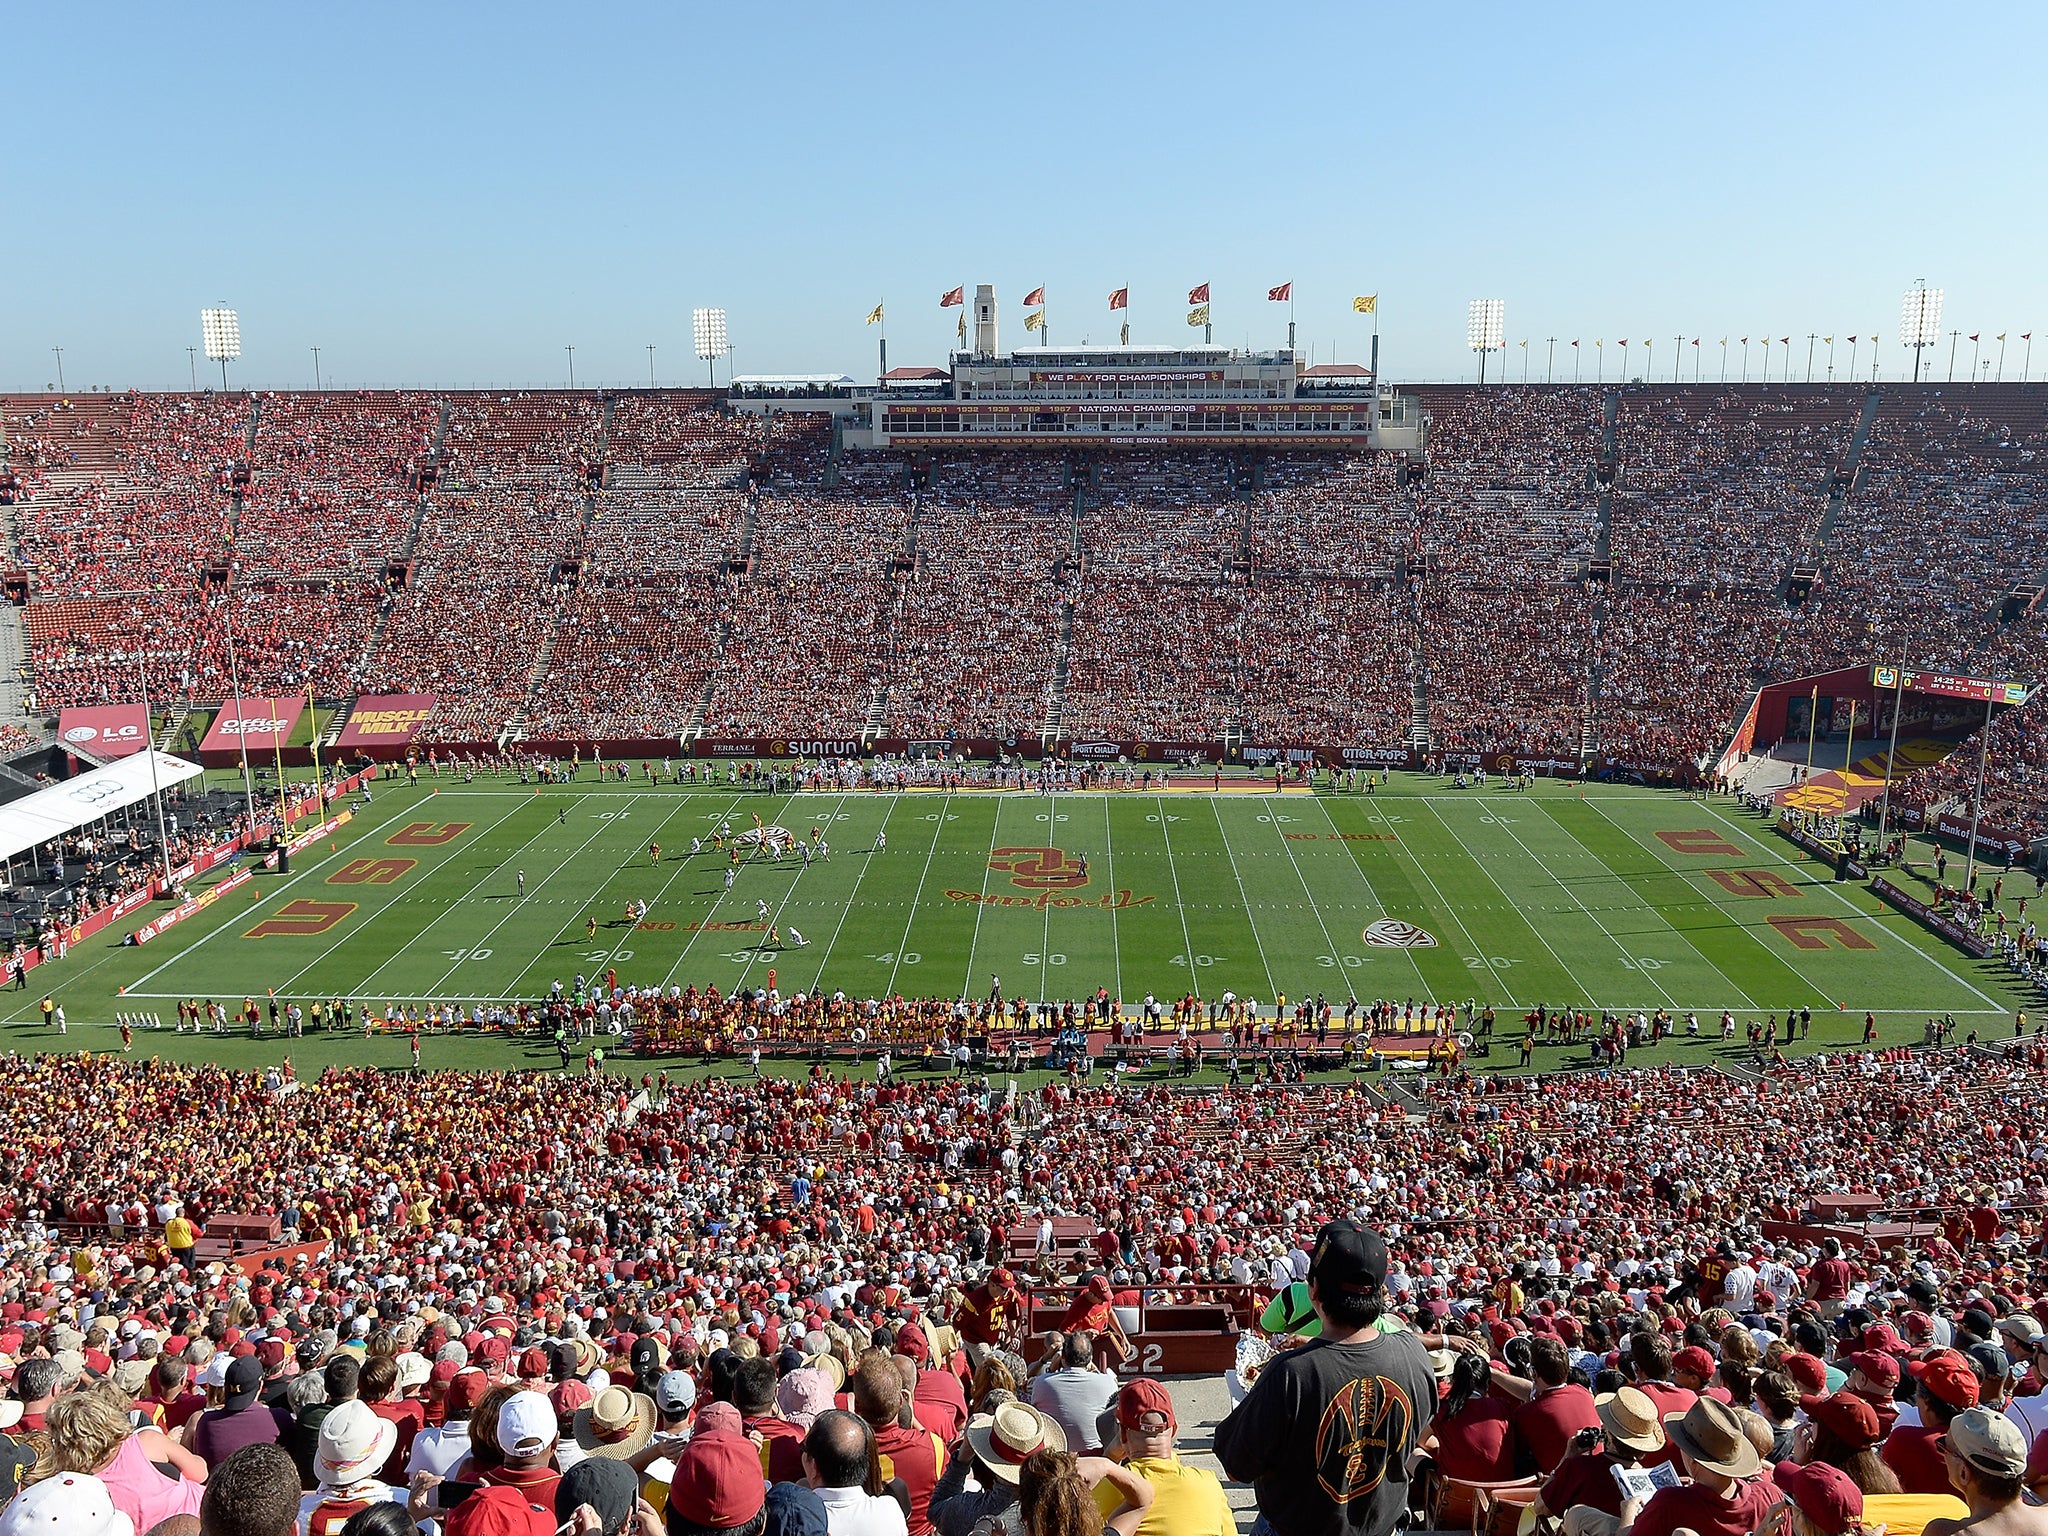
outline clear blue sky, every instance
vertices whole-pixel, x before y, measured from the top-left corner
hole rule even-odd
[[[935,303],[954,284],[995,283],[1006,345],[1023,343],[1021,295],[1044,282],[1056,341],[1115,340],[1105,295],[1128,282],[1136,341],[1183,341],[1186,289],[1210,281],[1218,342],[1277,344],[1287,317],[1264,290],[1292,279],[1302,348],[1362,361],[1370,331],[1350,297],[1378,292],[1385,371],[1394,378],[1464,377],[1466,300],[1504,298],[1512,377],[1526,336],[1540,379],[1546,338],[1605,338],[1612,379],[1618,338],[1655,337],[1652,369],[1667,378],[1674,335],[1703,336],[1711,377],[1721,335],[1796,335],[1818,334],[1883,333],[1885,376],[1898,377],[1899,293],[1921,275],[1948,293],[1943,328],[2012,333],[2005,375],[2018,375],[2022,330],[2048,338],[2038,112],[2048,7],[1805,4],[1552,6],[1346,5],[285,5],[21,5],[11,14],[1,389],[53,382],[60,343],[68,386],[184,387],[201,306],[223,300],[240,310],[245,356],[232,378],[255,387],[310,385],[315,344],[328,383],[562,383],[571,342],[578,382],[645,382],[650,341],[663,382],[701,380],[689,343],[692,305],[728,308],[738,371],[873,371],[876,333],[862,317],[886,296],[891,363],[942,362],[954,315]]]

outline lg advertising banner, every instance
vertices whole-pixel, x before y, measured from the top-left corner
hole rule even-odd
[[[141,750],[148,741],[148,724],[144,706],[136,704],[67,708],[61,711],[59,719],[60,742],[65,746],[76,747],[101,759],[121,758]]]
[[[356,699],[344,728],[335,743],[339,750],[400,753],[412,742],[426,722],[437,699],[437,695],[403,694],[383,696],[364,696]]]
[[[289,741],[291,733],[307,702],[302,695],[241,698],[228,701],[216,716],[200,747],[202,753],[216,751],[238,752],[242,745],[269,755],[274,747]]]

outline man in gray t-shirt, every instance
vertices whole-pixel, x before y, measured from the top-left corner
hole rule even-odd
[[[1093,1333],[1079,1329],[1061,1341],[1059,1366],[1036,1379],[1030,1390],[1030,1404],[1057,1421],[1065,1432],[1068,1449],[1077,1454],[1099,1454],[1102,1445],[1096,1422],[1116,1398],[1119,1384],[1114,1374],[1096,1369],[1093,1363]]]

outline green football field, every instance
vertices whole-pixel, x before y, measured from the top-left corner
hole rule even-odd
[[[171,1015],[175,999],[344,998],[372,1004],[541,996],[552,983],[616,970],[622,983],[747,985],[883,994],[986,996],[995,977],[1007,997],[1222,995],[1479,1001],[1515,1016],[1535,1005],[1700,1012],[1710,1031],[1724,1007],[1744,1020],[1807,1005],[1821,1022],[1814,1043],[1859,1038],[1863,1011],[1876,1010],[1889,1040],[1915,1040],[1927,1015],[1947,1012],[1996,1039],[2021,1005],[2000,967],[1972,960],[1811,861],[1733,804],[1635,788],[1542,783],[1531,793],[1457,791],[1438,778],[1397,774],[1382,793],[803,794],[789,797],[674,787],[381,784],[369,809],[295,860],[290,875],[267,872],[144,947],[119,945],[120,930],[85,943],[0,1002],[8,1043],[51,1046],[35,1004],[53,990],[77,1026],[108,1023],[119,1009]],[[820,828],[830,859],[749,857],[728,894],[710,839],[722,822],[748,831],[757,815],[807,841]],[[526,1059],[507,1042],[466,1040],[438,1051],[443,1064]],[[173,1042],[168,1026],[148,1049],[245,1061],[227,1041]],[[106,1044],[104,1032],[74,1029],[67,1046]],[[647,902],[645,921],[624,919],[631,900]],[[784,944],[771,949],[760,903]],[[328,1059],[310,1040],[298,1059]]]

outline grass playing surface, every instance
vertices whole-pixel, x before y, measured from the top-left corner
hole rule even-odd
[[[1887,1039],[1916,1039],[1927,1015],[1950,1011],[1996,1039],[2020,1005],[1999,967],[1973,961],[1810,860],[1730,803],[1624,787],[1542,784],[1532,793],[1456,791],[1437,778],[1400,774],[1379,794],[763,794],[671,787],[382,784],[368,810],[295,860],[290,875],[268,872],[142,948],[119,946],[120,929],[84,944],[0,1002],[0,1026],[49,1046],[35,1003],[53,989],[76,1024],[108,1021],[122,1007],[170,1014],[176,998],[341,997],[368,1003],[541,996],[552,982],[617,969],[621,982],[765,986],[772,968],[781,991],[987,995],[994,975],[1008,997],[1217,995],[1477,1000],[1514,1017],[1535,1004],[1762,1016],[1806,1005],[1817,1015],[1816,1044],[1859,1037],[1863,1010],[1877,1010]],[[748,830],[755,814],[802,837],[823,828],[830,860],[750,858],[729,894],[708,840],[721,821]],[[440,1064],[519,1060],[503,1041],[467,1041]],[[148,1049],[240,1059],[221,1042],[174,1044],[168,1028]],[[768,949],[761,901],[786,947]],[[632,899],[649,904],[644,924],[622,918]]]

